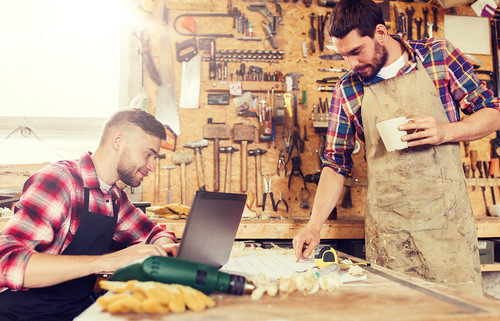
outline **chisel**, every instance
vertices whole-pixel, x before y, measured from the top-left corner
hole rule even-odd
[[[495,169],[497,166],[499,159],[497,158],[492,158],[490,163],[489,174],[491,179],[495,178],[494,173],[495,173]],[[491,187],[491,189],[493,200],[494,205],[496,205],[496,203],[494,193],[494,187]],[[500,190],[500,185],[499,187],[499,192]]]
[[[481,186],[481,189],[483,197],[486,212],[488,215],[488,207],[486,198],[485,193],[486,186]],[[484,178],[482,168],[482,163],[481,161],[477,161],[477,168],[479,172],[479,178]],[[486,168],[485,171],[485,173],[487,176],[486,172]]]
[[[470,155],[470,159],[472,174],[472,178],[475,178],[475,173],[477,161],[477,150],[471,150],[469,154]],[[472,187],[473,192],[475,190],[475,186],[477,182],[474,182],[473,186]]]
[[[492,159],[490,166],[491,167],[488,167],[488,163],[485,161],[483,161],[483,166],[485,174],[486,179],[487,178],[489,177],[494,178],[494,164]],[[493,204],[496,204],[495,194],[494,187],[490,185],[490,189],[492,197]],[[492,170],[493,168],[493,172]]]

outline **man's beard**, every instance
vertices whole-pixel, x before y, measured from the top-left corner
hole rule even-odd
[[[377,75],[387,62],[388,56],[388,52],[385,46],[383,46],[377,42],[375,42],[375,52],[374,59],[373,63],[360,66],[355,69],[363,79],[364,81],[368,81],[372,79]],[[368,66],[372,66],[371,71],[367,74],[362,74],[358,72]]]
[[[120,159],[118,163],[117,172],[121,181],[127,185],[133,187],[137,187],[141,184],[142,180],[142,175],[137,178],[138,170],[137,166],[130,161],[128,155],[127,150]]]

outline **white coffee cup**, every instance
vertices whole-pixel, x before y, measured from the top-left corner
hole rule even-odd
[[[384,144],[388,152],[404,149],[408,147],[407,142],[401,140],[402,136],[408,133],[405,131],[401,131],[398,129],[399,125],[406,124],[412,120],[405,117],[400,117],[387,120],[381,122],[376,124],[378,130]]]

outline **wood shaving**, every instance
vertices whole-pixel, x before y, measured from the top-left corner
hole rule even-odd
[[[176,284],[165,284],[157,282],[142,282],[134,280],[124,282],[103,280],[99,282],[100,287],[111,292],[98,298],[97,302],[103,307],[104,311],[108,311],[113,314],[132,313],[161,314],[165,314],[171,311],[175,313],[181,313],[188,309],[194,311],[202,311],[208,308],[214,307],[216,303],[212,298],[197,290],[187,286]]]
[[[257,300],[263,297],[266,293],[271,296],[276,296],[279,292],[279,295],[285,297],[291,293],[298,291],[307,294],[313,294],[320,290],[328,291],[332,291],[340,287],[342,282],[338,273],[332,273],[318,277],[313,270],[312,270],[301,273],[295,272],[288,278],[280,278],[276,281],[272,281],[266,276],[262,274],[256,275],[248,279],[255,285],[255,288],[251,295],[252,299]]]

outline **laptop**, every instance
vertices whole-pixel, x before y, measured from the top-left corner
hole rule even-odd
[[[202,263],[219,268],[223,266],[229,259],[238,228],[240,223],[246,201],[247,195],[241,194],[197,191],[193,200],[187,219],[177,255],[177,257],[184,259]]]

